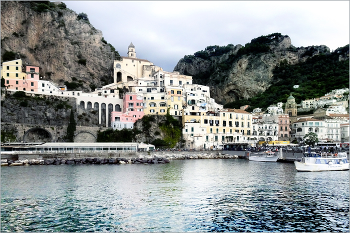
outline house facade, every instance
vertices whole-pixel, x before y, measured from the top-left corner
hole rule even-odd
[[[123,108],[122,112],[116,111],[112,111],[111,114],[111,124],[113,129],[116,130],[116,129],[120,130],[125,128],[127,129],[131,129],[134,127],[134,123],[139,119],[140,119],[144,116],[143,105],[143,98],[142,96],[137,94],[138,93],[126,93],[123,98]]]

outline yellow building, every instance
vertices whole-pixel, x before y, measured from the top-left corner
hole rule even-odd
[[[8,62],[3,62],[3,64],[1,72],[1,77],[5,79],[5,84],[9,89],[13,89],[11,87],[16,85],[16,83],[21,82],[26,79],[26,74],[23,70],[22,60],[20,59],[16,59],[18,60],[6,61]]]
[[[144,101],[143,99],[144,107],[144,111],[145,115],[150,115],[148,114],[155,115],[166,115],[167,111],[167,104],[166,95],[163,91],[163,93],[144,93],[143,95]]]
[[[170,110],[170,115],[175,116],[181,116],[183,111],[182,112],[183,100],[183,90],[181,87],[169,86],[165,88],[166,94],[167,106]]]
[[[237,109],[223,109],[218,112],[207,111],[209,112],[203,112],[191,113],[191,115],[187,115],[183,114],[183,131],[184,139],[188,141],[191,145],[192,142],[194,146],[190,145],[186,146],[192,149],[206,149],[216,145],[221,145],[225,143],[236,142],[248,142],[252,135],[252,114],[243,110]]]

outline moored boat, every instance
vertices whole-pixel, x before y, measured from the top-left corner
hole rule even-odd
[[[298,171],[310,172],[315,171],[336,171],[349,170],[349,162],[347,158],[347,154],[343,152],[341,152],[337,154],[320,154],[313,152],[310,153],[306,152],[302,158],[300,162],[299,161],[295,161],[294,163],[297,170]]]
[[[250,161],[267,162],[276,162],[278,160],[279,156],[277,152],[269,151],[264,151],[260,152],[254,153],[249,154],[248,160],[249,159]]]

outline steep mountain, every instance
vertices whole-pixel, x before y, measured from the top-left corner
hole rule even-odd
[[[67,8],[64,3],[55,3],[47,1],[17,1],[1,1],[1,51],[2,59],[21,58],[24,60],[24,64],[28,64],[40,66],[40,75],[45,80],[50,80],[63,85],[65,81],[70,83],[76,81],[76,89],[88,91],[96,87],[110,83],[113,79],[113,58],[120,56],[112,45],[108,44],[102,36],[102,32],[91,25],[86,14],[82,13],[78,14]]]
[[[272,104],[275,104],[281,102],[285,103],[291,92],[297,103],[299,103],[303,100],[321,97],[335,89],[349,88],[349,45],[346,46],[336,49],[333,53],[314,56],[306,60],[307,61],[291,65],[284,61],[277,65],[273,71],[273,75],[271,85],[267,88],[265,92],[258,94],[252,98],[244,99],[225,104],[224,107],[233,108],[238,108],[244,105],[250,105],[248,111],[250,111],[257,107],[265,109]]]
[[[182,74],[193,76],[193,82],[196,83],[210,86],[212,97],[219,103],[224,104],[239,100],[251,98],[265,91],[272,84],[273,71],[282,61],[291,64],[297,64],[301,62],[305,62],[308,58],[321,54],[330,54],[330,50],[326,45],[295,48],[292,44],[289,36],[278,33],[274,33],[269,35],[256,38],[252,40],[244,46],[240,45],[214,46],[209,46],[204,50],[194,53],[194,55],[187,55],[182,58],[175,67],[173,71],[178,71]]]

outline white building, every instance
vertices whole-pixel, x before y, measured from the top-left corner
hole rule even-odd
[[[349,123],[343,123],[345,124],[340,124],[341,140],[341,142],[345,142],[349,143]]]
[[[317,134],[319,140],[325,140],[327,136],[327,127],[326,123],[322,120],[319,120],[311,118],[302,118],[304,119],[300,119],[292,124],[292,130],[295,131],[295,135],[291,135],[293,136],[299,141],[303,141],[303,138],[307,133],[312,132]]]

